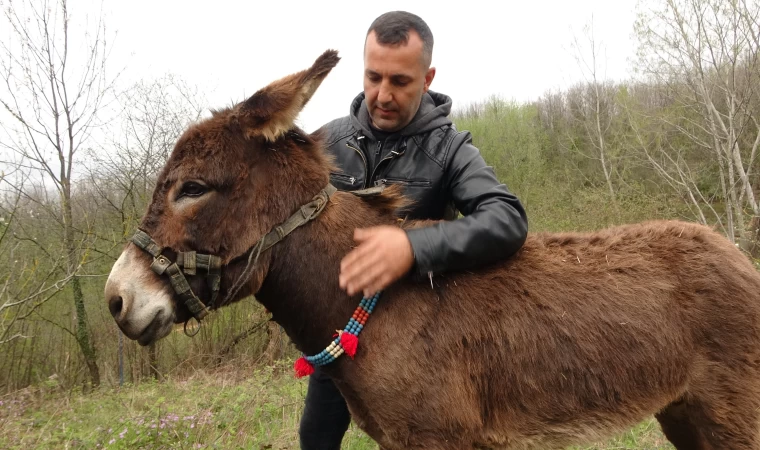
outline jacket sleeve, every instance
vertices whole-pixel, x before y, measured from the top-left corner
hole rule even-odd
[[[463,216],[455,220],[440,222],[432,226],[407,230],[414,254],[416,270],[422,273],[452,271],[474,268],[509,257],[518,251],[526,241],[528,225],[525,210],[516,196],[509,192],[506,186],[498,182],[492,167],[488,166],[478,150],[472,143],[470,132],[464,132],[464,141],[458,146],[452,144],[451,155],[444,176],[447,193]],[[461,141],[461,136],[456,136],[453,141]]]

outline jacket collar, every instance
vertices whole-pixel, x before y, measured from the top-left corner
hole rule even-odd
[[[452,123],[448,116],[451,111],[452,101],[450,97],[433,91],[427,91],[423,96],[418,110],[411,122],[404,128],[388,137],[392,140],[407,136],[411,136],[424,133],[439,127],[449,125]],[[370,117],[367,108],[365,94],[362,92],[355,97],[351,105],[349,114],[352,124],[366,136],[372,137],[374,135],[370,126]]]

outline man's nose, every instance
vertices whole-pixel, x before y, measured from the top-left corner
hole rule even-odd
[[[392,92],[390,88],[387,83],[382,83],[379,90],[378,95],[378,102],[382,104],[386,104],[391,102],[393,98]]]

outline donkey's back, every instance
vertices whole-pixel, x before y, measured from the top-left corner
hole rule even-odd
[[[683,222],[651,222],[592,233],[540,234],[531,236],[516,258],[477,273],[434,277],[432,290],[429,283],[390,292],[366,332],[367,351],[354,376],[362,382],[343,387],[355,402],[355,412],[389,448],[546,448],[602,438],[612,432],[625,429],[655,413],[669,439],[680,449],[705,448],[758,449],[760,333],[760,275],[743,254],[721,236],[705,227]],[[362,404],[376,406],[363,412]]]

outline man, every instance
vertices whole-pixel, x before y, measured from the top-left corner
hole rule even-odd
[[[340,171],[331,175],[331,182],[340,190],[358,190],[381,184],[400,183],[413,203],[403,214],[408,219],[448,219],[434,226],[406,231],[392,226],[355,230],[357,245],[341,262],[339,282],[349,295],[360,293],[371,295],[411,272],[433,277],[433,273],[473,268],[511,256],[521,248],[527,235],[527,219],[521,203],[496,178],[492,168],[488,167],[467,132],[458,132],[448,118],[452,103],[450,97],[428,90],[436,73],[432,66],[433,35],[425,22],[417,16],[406,12],[391,12],[378,17],[368,29],[364,51],[364,90],[352,103],[349,116],[334,120],[323,127],[329,152],[334,155]],[[351,420],[345,402],[330,379],[318,369],[310,378],[300,430],[301,448],[306,449],[339,449],[342,438]],[[455,221],[458,209],[465,216]]]

